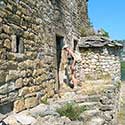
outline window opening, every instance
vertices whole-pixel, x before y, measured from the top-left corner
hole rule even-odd
[[[75,51],[77,47],[78,41],[76,40],[74,40],[74,45],[73,50]]]

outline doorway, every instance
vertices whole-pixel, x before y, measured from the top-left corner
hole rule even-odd
[[[60,68],[61,58],[62,52],[62,48],[64,45],[64,37],[56,35],[56,57],[57,63],[56,61],[57,65],[57,83],[56,81],[57,84],[55,89],[58,90],[60,89],[60,76],[61,78],[60,73]]]

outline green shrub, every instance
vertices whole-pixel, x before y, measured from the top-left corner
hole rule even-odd
[[[66,104],[62,107],[58,109],[57,108],[57,112],[62,116],[65,116],[69,118],[71,120],[75,120],[79,119],[81,113],[85,111],[86,109],[86,107],[84,106],[80,106],[75,103],[68,103]]]
[[[95,35],[95,33],[92,27],[88,27],[82,26],[79,28],[79,30],[81,37],[87,37],[85,36]]]
[[[102,36],[109,38],[110,37],[108,32],[106,31],[102,28],[99,30],[101,32]]]

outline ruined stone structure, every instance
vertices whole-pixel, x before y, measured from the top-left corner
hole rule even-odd
[[[88,0],[0,0],[0,116],[14,110],[14,112],[19,112],[25,109],[30,109],[28,108],[34,107],[40,103],[42,97],[48,98],[53,97],[55,91],[60,87],[61,71],[60,67],[62,60],[62,48],[65,43],[69,44],[72,49],[75,50],[79,48],[81,55],[83,59],[81,64],[77,65],[79,72],[78,77],[83,78],[80,80],[84,80],[83,77],[88,75],[96,80],[100,77],[98,74],[102,73],[107,73],[113,78],[120,79],[120,67],[119,58],[115,50],[119,48],[119,45],[114,45],[115,47],[108,46],[112,41],[100,37],[96,39],[92,35],[92,38],[80,38],[80,32],[81,26],[84,32],[84,27],[88,28],[89,24],[87,10],[87,4]],[[68,102],[71,99],[79,104],[85,103],[88,107],[91,105],[92,109],[100,112],[96,112],[97,116],[97,120],[91,113],[93,114],[93,110],[90,114],[92,118],[92,121],[88,121],[88,116],[86,122],[93,123],[93,118],[102,123],[104,123],[107,125],[115,125],[117,118],[117,112],[119,93],[119,88],[115,84],[110,86],[99,95],[95,98],[96,94],[92,98],[88,96],[83,98],[82,91],[78,95],[74,92],[68,92],[63,94],[68,95]],[[82,122],[85,122],[85,117],[84,113],[82,117],[81,115]],[[81,97],[79,100],[77,99],[81,93]],[[55,102],[54,106],[57,106],[58,102]],[[94,73],[94,76],[90,75]],[[56,119],[55,122],[59,122]],[[94,107],[95,103],[97,105]],[[46,107],[48,108],[48,104]],[[114,43],[110,44],[113,45]]]
[[[90,37],[81,38],[81,39],[79,43],[79,47],[82,58],[81,67],[82,70],[81,71],[83,75],[83,79],[82,80],[86,79],[90,79],[97,80],[101,79],[107,76],[110,79],[114,81],[119,81],[121,78],[120,58],[120,53],[122,48],[122,44],[116,42],[104,37],[100,36],[88,36]]]
[[[77,43],[80,37],[79,31],[79,27],[83,25],[88,25],[87,4],[86,0],[1,0],[0,3],[0,106],[1,112],[5,113],[12,109],[16,112],[32,107],[33,107],[39,103],[39,98],[42,96],[47,94],[48,97],[52,97],[54,93],[54,89],[59,87],[58,84],[60,80],[59,76],[59,72],[61,57],[61,49],[64,43],[69,43],[73,48]]]

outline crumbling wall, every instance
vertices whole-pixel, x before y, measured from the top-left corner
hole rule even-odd
[[[73,39],[79,39],[79,27],[83,24],[81,14],[81,8],[80,4],[82,1],[82,4],[86,3],[86,0],[83,1],[79,0],[1,0],[0,3],[0,105],[8,104],[13,103],[12,109],[16,112],[20,111],[24,109],[32,107],[38,104],[41,96],[46,95],[49,97],[52,97],[54,93],[53,89],[56,82],[56,35],[64,37],[64,42],[69,44],[73,46]]]
[[[103,47],[101,48],[87,48],[89,49],[81,48],[80,50],[82,58],[81,66],[82,78],[90,79],[91,81],[91,79],[95,80],[104,79],[118,80],[120,80],[121,76],[120,65],[120,61],[119,54],[117,48],[107,48]]]

